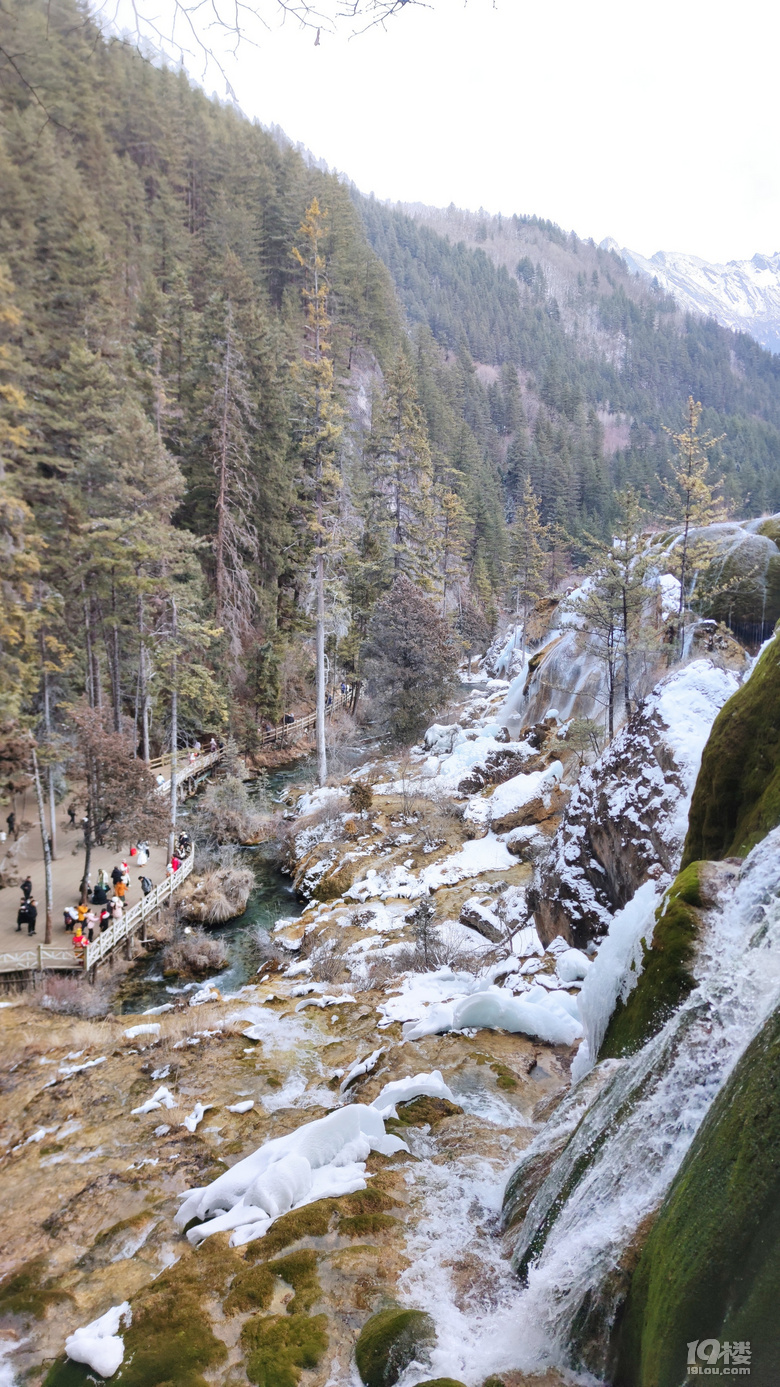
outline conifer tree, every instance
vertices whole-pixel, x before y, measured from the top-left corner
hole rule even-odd
[[[366,448],[367,461],[375,496],[384,498],[386,509],[381,523],[388,532],[393,575],[405,574],[414,582],[428,590],[433,586],[435,569],[433,514],[433,470],[428,433],[419,403],[413,370],[405,353],[400,350],[386,378],[384,394]]]
[[[293,247],[293,254],[303,273],[304,281],[302,292],[305,308],[305,352],[295,364],[293,375],[298,395],[299,420],[298,425],[305,524],[314,554],[316,606],[316,728],[318,778],[321,785],[327,781],[327,757],[325,733],[325,565],[329,543],[332,539],[336,507],[341,481],[336,464],[336,453],[341,434],[340,409],[337,403],[329,338],[328,294],[329,290],[323,244],[326,232],[327,211],[321,210],[316,196],[309,205],[299,231],[301,246]]]
[[[546,592],[545,571],[547,556],[547,530],[540,518],[540,503],[530,483],[530,479],[526,477],[510,536],[511,585],[515,595],[515,611],[522,623],[521,656],[525,658],[529,617],[534,605]]]
[[[678,433],[665,429],[677,451],[668,464],[672,481],[661,480],[664,491],[673,504],[673,517],[677,522],[682,521],[682,531],[679,543],[671,555],[676,563],[680,585],[677,629],[678,653],[681,658],[684,648],[685,610],[691,595],[693,559],[701,565],[712,555],[705,554],[701,544],[693,543],[692,532],[725,517],[725,508],[718,494],[719,486],[713,487],[708,480],[709,466],[708,453],[722,441],[725,435],[715,436],[699,432],[702,404],[689,395],[687,406],[687,427]]]
[[[215,616],[218,625],[225,631],[232,656],[237,659],[250,632],[255,602],[250,565],[258,555],[257,533],[253,520],[257,491],[250,448],[250,438],[255,422],[245,371],[241,344],[234,326],[232,304],[227,303],[223,339],[219,345],[219,355],[214,364],[214,388],[209,412],[211,461],[216,480],[216,529],[213,542],[215,573]]]

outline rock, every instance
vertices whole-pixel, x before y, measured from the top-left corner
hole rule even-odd
[[[459,922],[474,930],[493,943],[498,943],[504,937],[500,922],[490,904],[486,904],[476,897],[471,897],[462,905],[459,917]]]
[[[749,679],[720,712],[713,725],[703,756],[692,799],[683,859],[684,864],[702,858],[743,856],[780,821],[780,635],[764,651]]]
[[[490,799],[492,830],[497,833],[504,833],[522,826],[538,824],[562,812],[568,795],[559,785],[563,769],[560,761],[555,761],[545,770],[517,776],[497,787]]]
[[[526,825],[512,830],[503,838],[509,852],[523,862],[533,861],[549,848],[549,838],[544,831],[544,825]]]
[[[701,1126],[644,1245],[631,1280],[627,1302],[613,1350],[618,1366],[610,1380],[620,1387],[675,1387],[687,1379],[687,1344],[706,1338],[751,1344],[748,1358],[751,1381],[776,1382],[780,1348],[780,1330],[776,1313],[778,1266],[778,1211],[780,1207],[780,1166],[776,1157],[780,1138],[780,1013],[776,1009],[744,1053]],[[732,1356],[731,1374],[740,1373]]]
[[[534,747],[525,739],[519,743],[510,743],[504,747],[490,751],[483,762],[472,767],[468,775],[458,783],[458,792],[464,794],[474,794],[488,786],[501,784],[519,774],[542,769],[550,759],[547,755],[540,754],[539,749]]]
[[[463,821],[467,837],[471,839],[477,839],[485,837],[489,830],[492,816],[490,801],[481,797],[476,797],[469,802],[463,814]]]
[[[658,685],[599,760],[581,774],[529,897],[540,937],[546,945],[558,934],[581,949],[606,932],[613,914],[628,902],[642,883],[654,876],[675,875],[680,861],[689,805],[703,750],[716,715],[738,687],[737,676],[705,659],[675,671]]]
[[[419,1310],[391,1306],[372,1316],[362,1328],[355,1349],[356,1364],[364,1387],[393,1387],[406,1368],[414,1361],[425,1361],[436,1340],[435,1325],[430,1316]]]

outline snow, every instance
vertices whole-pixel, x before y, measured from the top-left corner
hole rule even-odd
[[[497,821],[517,812],[533,800],[553,789],[561,780],[563,772],[561,761],[555,761],[542,771],[522,773],[499,785],[495,788],[488,802],[490,806],[492,821]]]
[[[383,1048],[378,1048],[363,1060],[355,1063],[349,1070],[340,1084],[340,1093],[344,1093],[357,1079],[373,1071],[379,1059],[384,1052]]]
[[[188,1192],[174,1220],[182,1229],[193,1217],[203,1220],[186,1235],[194,1245],[218,1231],[232,1230],[231,1244],[237,1246],[263,1234],[275,1219],[288,1210],[327,1197],[334,1197],[366,1188],[365,1162],[372,1149],[390,1155],[409,1148],[398,1138],[386,1135],[381,1115],[373,1108],[353,1103],[306,1124],[286,1136],[272,1139],[204,1188]]]
[[[242,1114],[247,1112],[254,1108],[254,1100],[247,1100],[245,1101],[241,1101],[235,1104],[227,1106],[226,1111],[237,1114]]]
[[[196,1102],[193,1111],[184,1118],[182,1125],[185,1126],[190,1133],[194,1133],[207,1111],[211,1109],[214,1105],[208,1104],[204,1105],[200,1102]]]
[[[409,1149],[401,1139],[385,1133],[384,1120],[388,1105],[427,1093],[451,1097],[438,1071],[386,1085],[375,1105],[351,1104],[304,1125],[288,1135],[272,1139],[203,1188],[187,1191],[174,1221],[182,1229],[194,1218],[202,1220],[186,1234],[194,1246],[218,1231],[231,1231],[230,1244],[236,1247],[263,1235],[274,1220],[286,1212],[324,1198],[333,1198],[367,1188],[365,1163],[372,1150],[389,1156]],[[384,1112],[377,1106],[384,1099]]]
[[[570,1045],[582,1035],[582,1025],[546,993],[532,1001],[515,997],[505,989],[492,987],[463,998],[451,1006],[444,1005],[430,1008],[427,1015],[418,1022],[405,1025],[403,1030],[404,1040],[415,1040],[427,1035],[452,1030],[475,1029],[501,1029],[513,1033],[522,1033],[549,1043]]]
[[[124,1355],[124,1342],[118,1331],[123,1320],[127,1327],[131,1322],[131,1311],[129,1303],[125,1301],[86,1326],[78,1328],[66,1338],[65,1347],[66,1354],[71,1360],[85,1365],[105,1378],[111,1378],[123,1362]]]
[[[455,1102],[452,1092],[444,1082],[441,1072],[437,1070],[428,1073],[422,1073],[413,1077],[389,1082],[385,1085],[372,1105],[387,1119],[394,1112],[396,1104],[410,1101],[418,1096],[428,1096]]]
[[[148,1023],[146,1024],[139,1024],[129,1028],[124,1031],[124,1036],[129,1039],[134,1039],[140,1036],[147,1035],[159,1036],[161,1029],[160,1023]]]
[[[586,1048],[580,1047],[572,1067],[572,1078],[575,1083],[593,1067],[618,998],[625,1002],[636,983],[642,968],[642,940],[649,946],[652,940],[655,913],[661,898],[656,882],[648,881],[639,888],[632,899],[612,920],[608,933],[586,975],[578,998],[579,1012],[585,1028]]]
[[[304,816],[325,808],[338,810],[340,806],[340,801],[347,798],[348,792],[342,788],[319,787],[309,792],[304,794],[297,800],[297,815]]]
[[[558,958],[556,968],[558,975],[563,982],[572,982],[584,979],[591,966],[591,962],[583,951],[574,948],[565,950]]]
[[[177,1105],[177,1101],[166,1086],[160,1086],[151,1098],[147,1100],[144,1104],[132,1110],[132,1114],[144,1114],[164,1107],[169,1110]]]

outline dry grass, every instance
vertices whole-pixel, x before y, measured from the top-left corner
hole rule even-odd
[[[92,984],[83,976],[66,976],[53,974],[46,977],[42,987],[34,993],[37,1006],[56,1014],[86,1018],[94,1018],[106,1015],[113,989],[110,979],[102,979]]]
[[[204,924],[218,924],[234,918],[244,912],[255,881],[254,872],[249,867],[226,867],[206,872],[196,881],[191,877],[184,887],[179,898],[179,911],[182,918]]]
[[[203,930],[194,930],[180,936],[165,947],[162,954],[162,965],[164,973],[173,972],[181,976],[198,976],[224,968],[228,962],[228,949],[223,939],[207,935]]]

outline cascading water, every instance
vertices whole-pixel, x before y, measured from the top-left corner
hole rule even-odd
[[[780,831],[775,830],[751,852],[729,899],[709,916],[695,970],[698,985],[661,1031],[630,1059],[620,1063],[584,1116],[527,1210],[515,1247],[513,1264],[528,1280],[517,1307],[515,1341],[517,1363],[529,1370],[557,1362],[604,1372],[609,1330],[626,1282],[625,1262],[642,1227],[659,1206],[715,1096],[754,1035],[780,1000]],[[523,1164],[534,1157],[534,1147],[525,1152]]]

